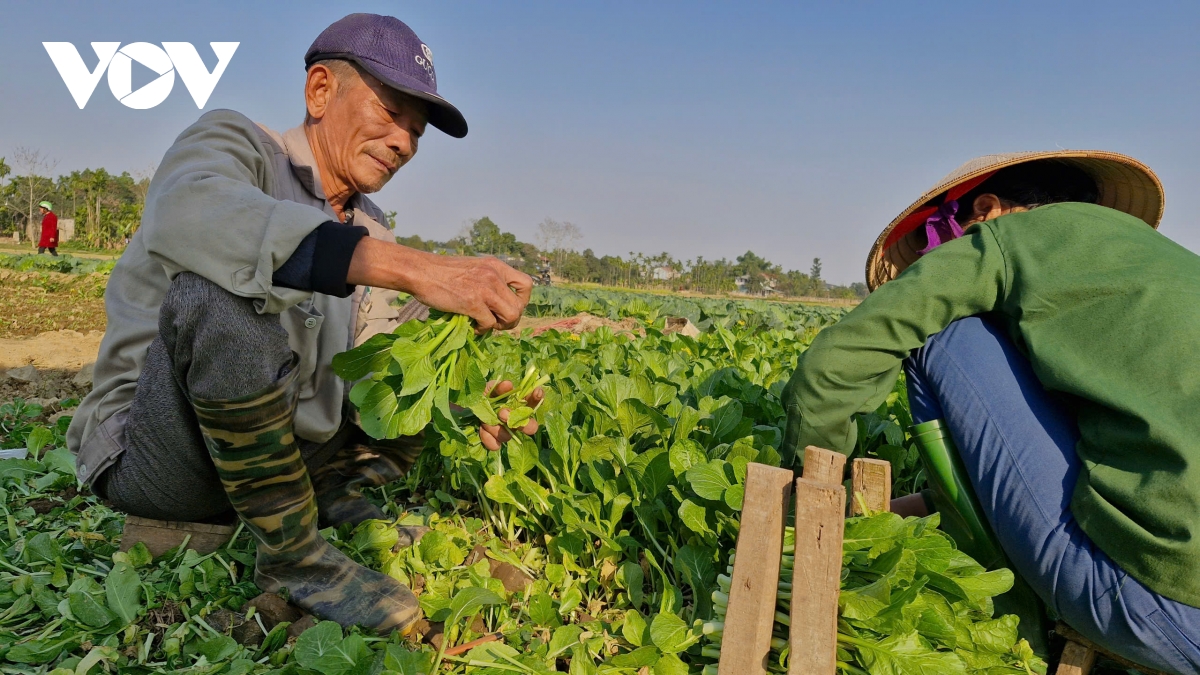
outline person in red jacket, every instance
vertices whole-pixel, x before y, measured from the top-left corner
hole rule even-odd
[[[51,255],[57,257],[58,231],[56,214],[52,210],[51,202],[43,201],[38,204],[42,216],[41,231],[38,253],[43,253],[48,249]]]

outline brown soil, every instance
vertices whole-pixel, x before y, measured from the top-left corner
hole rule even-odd
[[[73,485],[58,493],[55,498],[39,498],[27,501],[25,506],[34,510],[36,514],[43,515],[73,499],[78,495],[78,491]],[[82,508],[86,505],[81,504],[78,508]]]
[[[640,325],[635,319],[627,318],[620,321],[615,321],[585,313],[580,313],[572,317],[567,318],[559,317],[523,317],[519,325],[508,332],[513,335],[519,335],[530,328],[533,335],[539,335],[549,330],[556,330],[560,332],[577,334],[593,331],[603,326],[608,327],[615,332],[633,333],[638,331]]]
[[[63,410],[59,402],[68,399],[81,399],[91,390],[91,384],[82,385],[73,381],[79,370],[57,370],[38,370],[38,380],[31,382],[23,382],[6,376],[4,371],[0,369],[0,402],[6,402],[17,398],[44,406],[43,416],[50,421],[56,419],[55,414]]]
[[[45,332],[29,338],[0,338],[0,371],[33,364],[39,370],[56,370],[79,371],[84,365],[95,361],[104,330],[94,330],[84,333],[68,329]]]
[[[46,331],[66,329],[82,332],[97,330],[102,332],[106,325],[103,292],[108,276],[101,274],[76,275],[47,272],[18,272],[0,269],[0,339],[35,336]],[[7,346],[0,346],[0,357],[8,361]]]

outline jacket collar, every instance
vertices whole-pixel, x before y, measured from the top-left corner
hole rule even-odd
[[[320,176],[316,166],[315,158],[308,141],[303,124],[283,132],[282,137],[285,151],[288,155],[293,171],[304,187],[308,191],[315,197],[327,203],[326,197],[320,181]],[[348,212],[355,208],[362,209],[365,197],[357,192],[348,200],[346,210]]]

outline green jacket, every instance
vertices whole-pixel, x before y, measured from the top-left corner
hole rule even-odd
[[[1200,367],[1200,258],[1131,216],[1100,206],[1068,202],[1004,216],[968,228],[963,237],[938,247],[875,292],[837,324],[822,331],[803,355],[787,390],[788,425],[786,447],[793,450],[810,444],[850,453],[857,438],[851,414],[876,409],[891,392],[907,355],[956,319],[987,313],[1000,322],[1048,390],[1062,393],[1077,416],[1081,437],[1076,448],[1083,465],[1071,502],[1072,513],[1092,541],[1126,571],[1160,595],[1200,607]]]

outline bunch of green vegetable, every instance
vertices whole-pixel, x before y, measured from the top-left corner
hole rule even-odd
[[[538,379],[536,369],[529,368],[513,390],[499,397],[489,396],[487,376],[490,370],[489,360],[477,344],[472,323],[467,316],[447,314],[434,311],[427,322],[409,321],[390,333],[375,335],[358,347],[335,357],[332,365],[338,375],[350,381],[361,380],[350,391],[350,400],[359,409],[362,429],[375,438],[388,439],[418,434],[434,419],[439,431],[458,437],[463,435],[454,406],[470,412],[484,424],[495,425],[500,423],[496,410],[506,406],[510,412],[504,424],[518,430],[532,417],[534,410],[524,402],[531,392],[547,380]]]
[[[1046,665],[1017,634],[1018,616],[993,617],[992,598],[1012,588],[1013,576],[1007,569],[987,571],[955,547],[952,541],[937,529],[938,514],[923,518],[903,518],[891,512],[847,519],[844,532],[842,588],[839,597],[838,667],[841,671],[858,675],[895,675],[901,673],[936,673],[948,675],[1045,675]],[[788,639],[795,545],[793,528],[787,527],[785,536],[770,661],[771,672],[786,672],[790,650]],[[703,669],[704,675],[716,675],[735,556],[731,553],[725,574],[718,576],[719,590],[713,592],[714,620],[704,624],[705,644],[701,655],[714,661]]]

